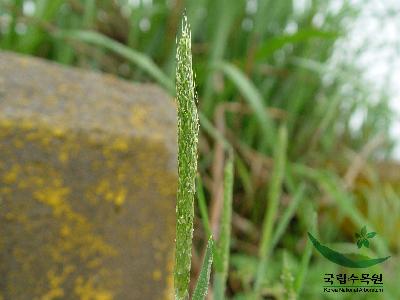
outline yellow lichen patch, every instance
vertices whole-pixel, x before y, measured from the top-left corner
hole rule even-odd
[[[118,207],[122,206],[126,199],[126,189],[121,189],[117,192],[114,202],[117,207]]]
[[[126,199],[127,189],[123,187],[113,188],[110,182],[112,178],[107,179],[102,179],[98,184],[95,190],[96,195],[97,195],[103,198],[107,201],[112,203],[117,207],[121,207],[124,203]]]
[[[45,204],[53,208],[53,210],[56,215],[60,215],[68,210],[67,205],[65,202],[64,197],[69,193],[68,188],[63,187],[59,186],[55,186],[53,187],[49,187],[38,190],[33,193],[34,197],[40,202]]]
[[[20,167],[19,165],[13,165],[9,171],[4,174],[2,179],[5,184],[11,184],[15,182],[16,182],[17,178],[21,168]]]
[[[126,139],[120,138],[116,138],[110,146],[111,149],[114,150],[124,152],[128,151],[129,147],[128,143],[127,143]]]
[[[65,134],[65,130],[61,128],[56,127],[52,129],[52,132],[54,136],[55,137],[59,138],[64,136]]]
[[[64,151],[61,151],[58,156],[59,160],[63,163],[66,163],[68,160],[69,156],[68,152]]]
[[[81,300],[112,300],[113,298],[113,294],[111,291],[102,289],[95,286],[93,282],[93,280],[89,279],[84,280],[82,276],[80,276],[76,279],[75,284],[74,291],[77,297]]]
[[[72,266],[67,266],[62,272],[62,273],[58,275],[55,271],[51,270],[47,272],[47,277],[50,289],[50,290],[41,297],[41,300],[48,300],[59,299],[59,298],[64,296],[64,290],[62,286],[66,279],[69,274],[74,271],[75,268]]]
[[[157,269],[153,271],[152,274],[152,278],[154,281],[158,281],[161,280],[162,275],[161,270]]]
[[[173,253],[171,250],[170,258],[167,262],[166,267],[166,272],[167,276],[166,277],[166,288],[164,292],[164,298],[165,300],[169,300],[174,298],[174,280],[173,276],[174,262]]]
[[[146,109],[142,107],[136,107],[131,111],[130,124],[134,127],[138,127],[143,126],[144,122],[145,123],[148,113]]]

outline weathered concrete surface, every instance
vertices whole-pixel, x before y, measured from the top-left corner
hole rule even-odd
[[[170,276],[174,236],[176,176],[175,172],[176,150],[175,109],[171,100],[157,88],[151,85],[136,85],[108,76],[63,67],[40,60],[7,53],[0,53],[0,267],[0,299],[7,300],[42,299],[78,299],[91,300],[122,299],[166,299],[173,281]]]

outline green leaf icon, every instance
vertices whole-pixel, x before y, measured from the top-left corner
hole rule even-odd
[[[361,246],[365,246],[367,248],[369,248],[370,243],[368,239],[372,238],[376,236],[376,232],[371,232],[367,233],[367,229],[365,225],[361,230],[360,233],[355,233],[355,236],[357,240],[357,242],[356,242],[359,249],[363,247]]]
[[[364,236],[366,235],[367,231],[366,226],[364,226],[361,230],[361,236],[365,237]]]

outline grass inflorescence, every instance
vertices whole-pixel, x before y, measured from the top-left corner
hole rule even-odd
[[[176,71],[176,91],[178,122],[178,177],[176,235],[175,268],[174,274],[175,290],[175,299],[188,299],[188,289],[190,280],[191,258],[193,229],[195,182],[197,167],[197,154],[199,125],[196,104],[195,84],[192,66],[191,41],[191,35],[186,16],[185,16],[182,23],[182,32],[177,44],[177,51],[176,58],[177,62]]]

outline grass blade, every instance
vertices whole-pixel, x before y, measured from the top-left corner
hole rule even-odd
[[[224,171],[224,195],[223,210],[222,214],[220,236],[218,241],[218,245],[216,250],[215,261],[214,293],[214,300],[220,300],[224,299],[227,278],[228,276],[231,233],[232,204],[233,182],[233,175],[234,171],[233,162],[233,154],[230,152]]]
[[[214,13],[218,14],[218,18],[215,18],[216,21],[214,34],[211,46],[210,54],[208,60],[209,67],[211,67],[207,75],[207,76],[202,94],[203,94],[203,111],[206,113],[210,113],[212,110],[212,106],[215,105],[215,99],[212,98],[213,92],[213,86],[215,79],[215,69],[212,69],[213,64],[217,62],[222,60],[228,43],[229,33],[230,29],[232,28],[232,24],[234,20],[234,17],[238,8],[239,1],[233,2],[229,0],[222,0],[218,1],[214,1],[214,5],[216,5]]]
[[[287,132],[286,127],[281,127],[279,131],[278,143],[275,149],[274,158],[274,167],[268,194],[268,201],[266,213],[264,219],[262,230],[261,243],[259,249],[259,258],[260,260],[256,276],[255,289],[256,297],[260,297],[261,289],[265,275],[265,269],[268,257],[271,247],[271,237],[277,213],[284,175],[286,160],[287,138]]]
[[[292,200],[280,219],[273,236],[272,241],[271,249],[275,248],[275,247],[285,231],[291,219],[294,215],[297,210],[298,206],[302,199],[304,199],[305,189],[305,185],[303,184],[302,183],[294,195]]]
[[[279,35],[271,38],[265,41],[260,47],[256,54],[257,58],[261,60],[269,57],[277,50],[281,48],[287,44],[291,44],[303,42],[309,39],[317,38],[326,39],[330,39],[334,40],[339,37],[339,33],[332,31],[325,31],[313,28],[306,28],[292,34]]]
[[[195,289],[193,293],[192,300],[203,300],[205,299],[207,294],[210,277],[213,258],[213,240],[211,236],[210,235],[208,242],[206,251],[205,255],[199,276],[198,280],[197,281]]]
[[[197,176],[196,189],[197,187],[197,194],[198,204],[204,229],[206,233],[207,237],[209,237],[212,235],[211,228],[209,221],[206,199],[205,198],[203,186],[202,181],[200,176]]]
[[[294,285],[296,293],[299,296],[301,293],[307,272],[312,253],[312,244],[308,239],[306,235],[306,244],[302,257],[301,261],[300,268],[297,274]],[[313,231],[311,232],[316,232],[317,228],[317,215],[316,211],[312,211],[311,218],[309,226],[309,230]]]
[[[170,92],[174,91],[173,83],[161,70],[148,56],[126,46],[102,34],[92,31],[80,30],[72,31],[59,31],[54,35],[59,38],[72,39],[91,44],[103,47],[119,55],[133,63],[143,70],[156,81]]]
[[[275,130],[272,121],[265,108],[263,102],[262,96],[254,85],[249,79],[242,71],[232,64],[228,63],[218,63],[215,68],[222,70],[225,75],[234,83],[243,95],[245,99],[253,110],[256,118],[260,125],[261,129],[263,133],[263,138],[271,149],[275,138]]]

